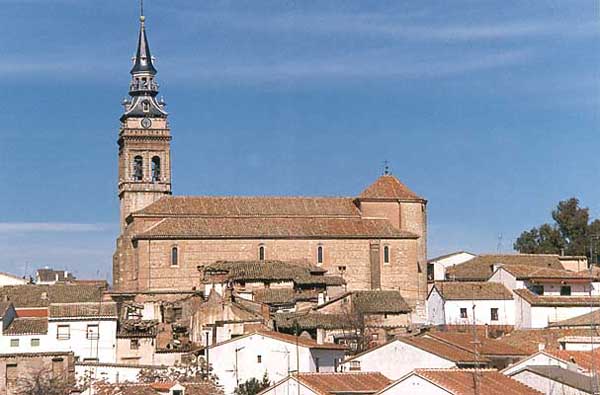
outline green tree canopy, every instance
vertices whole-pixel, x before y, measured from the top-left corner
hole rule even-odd
[[[257,380],[256,378],[252,378],[239,385],[234,391],[234,395],[255,395],[264,389],[268,388],[270,386],[270,382],[266,370],[261,381]]]
[[[600,220],[596,219],[590,222],[589,209],[580,207],[578,198],[571,198],[560,202],[552,212],[553,224],[547,223],[523,232],[517,239],[513,246],[515,250],[521,253],[532,253],[536,254],[543,253],[559,254],[563,252],[567,255],[589,256],[590,243],[594,241],[594,255],[598,254],[599,249],[598,236],[600,236]]]

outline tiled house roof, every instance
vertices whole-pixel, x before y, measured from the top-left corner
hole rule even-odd
[[[583,272],[575,272],[567,270],[551,268],[547,267],[531,266],[517,264],[515,265],[508,265],[502,268],[517,278],[517,280],[540,279],[540,278],[547,279],[568,279],[587,280],[591,281],[589,273]]]
[[[435,355],[458,364],[471,365],[485,364],[489,362],[489,360],[483,356],[478,356],[474,353],[448,344],[439,340],[429,337],[404,337],[402,338],[398,338],[398,340]]]
[[[238,197],[186,196],[169,196],[164,197],[134,214],[136,216],[187,216],[210,217],[361,217],[353,198],[341,197]]]
[[[293,304],[298,301],[305,300],[316,300],[319,294],[315,291],[297,291],[291,288],[262,288],[264,289],[259,289],[253,292],[254,300],[261,303],[278,305],[283,304]]]
[[[488,356],[521,356],[530,355],[530,353],[526,351],[494,339],[487,338],[483,336],[478,336],[477,340],[478,344],[478,350],[481,355]],[[444,332],[437,332],[435,333],[426,335],[426,337],[430,337],[464,350],[475,353],[474,338],[472,333]]]
[[[296,218],[287,217],[271,218],[266,217],[228,218],[187,217],[183,218],[166,218],[147,230],[134,236],[134,239],[161,239],[246,238],[353,238],[414,239],[419,238],[416,234],[395,228],[388,220],[380,219],[300,217]]]
[[[546,328],[542,329],[530,329],[516,330],[496,340],[531,353],[539,352],[540,346],[544,347],[544,350],[559,349],[560,345],[558,340],[566,336],[590,336],[590,328],[584,328],[564,329],[562,328]]]
[[[125,383],[109,384],[103,383],[94,385],[94,390],[96,395],[164,395],[169,394],[169,390],[174,387],[177,383],[173,382],[155,382],[157,383],[141,384]],[[224,391],[211,382],[207,381],[196,383],[180,383],[185,389],[185,395],[221,395]]]
[[[593,325],[597,327],[600,326],[600,310],[595,310],[595,311],[568,319],[549,324],[550,327],[560,327],[564,328],[575,327],[589,327]]]
[[[549,306],[547,307],[560,306],[564,307],[577,306],[585,307],[592,306],[600,306],[600,297],[578,296],[555,296],[537,295],[527,289],[518,289],[513,292],[533,306]]]
[[[593,370],[600,371],[600,350],[596,349],[593,351],[582,351],[560,350],[545,350],[545,352],[558,358],[566,362],[575,364],[589,372]]]
[[[505,266],[518,264],[521,265],[541,267],[545,267],[553,269],[564,269],[561,263],[558,255],[542,254],[489,254],[485,255],[480,255],[463,263],[451,267],[446,270],[446,277],[451,280],[464,281],[486,281],[493,273],[495,265],[501,264]]]
[[[102,298],[103,294],[103,290],[96,286],[64,284],[46,285],[34,285],[28,284],[26,285],[8,286],[0,287],[0,300],[9,301],[13,302],[15,308],[30,307],[46,307],[53,303],[74,303],[99,302]]]
[[[352,302],[359,312],[366,314],[391,313],[409,313],[411,310],[399,291],[391,290],[372,290],[368,291],[352,291]]]
[[[399,200],[419,201],[424,200],[416,194],[394,176],[392,175],[384,175],[380,177],[360,194],[360,199],[390,199]]]
[[[341,276],[324,276],[325,270],[315,266],[300,262],[296,263],[266,260],[268,261],[223,261],[205,266],[203,270],[205,275],[225,273],[228,279],[234,281],[292,281],[299,285],[312,285],[316,284],[327,285],[342,285],[346,283]]]
[[[296,376],[299,381],[320,395],[330,395],[348,393],[357,393],[364,394],[375,393],[389,385],[391,381],[386,377],[380,373],[372,372],[364,372],[362,373],[302,373]]]
[[[436,282],[434,286],[435,288],[445,300],[513,300],[513,295],[502,283],[486,282],[457,282]]]
[[[45,318],[15,318],[11,323],[6,330],[3,331],[3,334],[8,335],[21,335],[42,334],[46,334],[48,329],[48,320]]]
[[[93,303],[79,303],[57,304],[51,304],[49,307],[49,319],[70,318],[90,318],[88,317],[98,318],[102,317],[107,318],[117,318],[117,308],[116,303],[110,302],[97,302]]]
[[[453,394],[460,395],[477,395],[475,380],[479,381],[479,394],[492,395],[542,395],[542,393],[502,374],[496,370],[446,369],[415,369],[415,374],[445,389]]]
[[[294,329],[295,323],[296,321],[300,329],[304,330],[325,329],[336,329],[351,328],[351,324],[348,319],[348,317],[342,314],[332,314],[312,313],[276,313],[273,317],[278,328],[286,329],[287,330]]]

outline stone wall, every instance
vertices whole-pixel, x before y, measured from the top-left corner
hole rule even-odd
[[[8,395],[16,393],[28,383],[30,379],[36,376],[41,375],[48,378],[57,378],[60,382],[68,384],[74,384],[75,380],[74,367],[74,357],[73,353],[32,353],[30,354],[5,354],[0,357],[0,395]]]

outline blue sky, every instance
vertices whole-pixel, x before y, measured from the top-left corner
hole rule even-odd
[[[394,174],[429,201],[430,257],[461,248],[475,252],[496,252],[500,233],[502,251],[509,252],[518,233],[549,219],[549,212],[559,200],[576,195],[596,216],[600,214],[598,109],[599,97],[600,12],[596,1],[361,1],[237,1],[146,0],[148,32],[162,93],[167,101],[173,136],[173,185],[175,194],[234,195],[356,195],[381,173],[382,161],[389,160]],[[138,26],[136,0],[0,0],[0,167],[0,270],[23,274],[43,265],[68,268],[83,277],[109,276],[118,218],[116,143],[121,99],[126,95]]]

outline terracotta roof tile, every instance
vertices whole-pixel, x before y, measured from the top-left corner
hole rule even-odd
[[[582,279],[591,281],[589,273],[574,272],[569,270],[550,268],[548,267],[532,266],[517,264],[512,264],[504,266],[503,268],[514,276],[519,280],[534,279]]]
[[[489,360],[482,356],[478,356],[471,352],[448,344],[442,341],[429,337],[405,337],[397,339],[401,341],[418,348],[456,363],[465,364],[484,364],[489,362]]]
[[[436,282],[434,286],[444,299],[449,300],[513,300],[513,295],[503,284],[491,282]]]
[[[49,319],[66,318],[106,317],[113,318],[117,318],[117,307],[115,303],[111,302],[93,303],[80,303],[58,304],[51,304],[49,307]]]
[[[589,372],[593,370],[600,371],[600,350],[596,349],[593,351],[582,351],[560,350],[545,350],[545,352],[558,358],[566,362],[573,363],[577,365],[583,369]]]
[[[592,325],[596,326],[600,325],[600,310],[595,310],[595,311],[568,319],[549,324],[549,327],[561,327],[565,328],[574,327],[589,327]]]
[[[167,239],[176,238],[189,239],[216,238],[373,238],[396,239],[414,239],[419,237],[413,233],[396,229],[389,221],[382,219],[340,218],[267,218],[263,217],[251,218],[168,218],[164,219],[150,229],[135,236],[136,239],[160,238]]]
[[[489,395],[541,395],[542,393],[494,370],[451,369],[416,369],[414,373],[440,386],[453,394],[459,395],[476,395],[475,385],[476,373],[479,378],[479,393]]]
[[[94,385],[94,388],[96,395],[163,395],[177,383],[171,382],[166,383],[162,382],[156,382],[158,383],[139,384],[127,383],[107,384],[103,383]],[[199,383],[180,383],[185,389],[185,395],[216,395],[223,394],[223,390],[209,382],[203,382]]]
[[[352,302],[359,312],[365,314],[398,313],[409,313],[411,310],[399,291],[391,290],[369,290],[367,291],[352,291]]]
[[[487,254],[485,255],[480,255],[463,263],[451,267],[446,270],[446,278],[460,281],[486,281],[493,273],[493,266],[498,264],[507,265],[512,265],[516,264],[540,267],[546,267],[554,269],[564,269],[561,263],[558,255],[542,254]]]
[[[48,320],[45,318],[15,318],[8,327],[8,328],[3,331],[3,334],[8,335],[18,335],[41,334],[46,334],[48,329]]]
[[[590,328],[584,328],[567,329],[559,328],[545,328],[543,329],[530,329],[516,330],[496,340],[503,342],[512,346],[528,352],[532,354],[539,351],[541,345],[546,350],[559,349],[560,345],[558,340],[566,336],[590,336]]]
[[[478,336],[477,340],[479,344],[478,351],[485,356],[519,356],[530,355],[530,353],[497,340]],[[473,333],[442,332],[438,332],[436,333],[425,335],[470,352],[475,352]]]
[[[304,291],[297,291],[291,288],[265,288],[263,289],[255,290],[253,293],[255,301],[267,304],[279,305],[284,304],[292,304],[302,300],[312,300],[316,301],[318,298],[318,292],[310,290]]]
[[[287,329],[293,329],[296,321],[302,330],[327,329],[341,329],[348,328],[352,325],[348,322],[348,317],[341,314],[333,314],[311,313],[278,313],[273,316],[278,328]]]
[[[392,175],[384,175],[380,177],[360,194],[360,199],[392,199],[420,201],[424,200],[416,194],[394,176]]]
[[[370,372],[362,373],[302,373],[297,376],[299,381],[314,390],[320,395],[330,395],[347,392],[374,393],[384,388],[392,381],[380,373]]]
[[[353,198],[339,197],[239,197],[193,196],[168,196],[161,199],[134,214],[135,215],[166,216],[194,216],[217,217],[266,217],[270,216],[279,217],[359,217],[360,213]]]
[[[230,281],[292,281],[299,285],[312,285],[316,284],[327,285],[342,285],[346,283],[341,276],[328,276],[323,274],[327,271],[318,267],[301,262],[297,262],[293,263],[280,261],[267,260],[265,261],[221,261],[203,267],[205,277],[214,274],[224,273]]]
[[[591,305],[596,306],[600,306],[600,298],[596,297],[582,296],[557,296],[537,295],[527,289],[518,289],[513,292],[533,306],[578,306],[587,307]]]
[[[0,287],[0,300],[11,301],[17,309],[25,307],[46,307],[51,303],[68,303],[97,302],[101,300],[103,296],[103,289],[93,285],[76,285],[66,284],[44,285],[36,285],[28,284],[26,285],[8,286]]]

